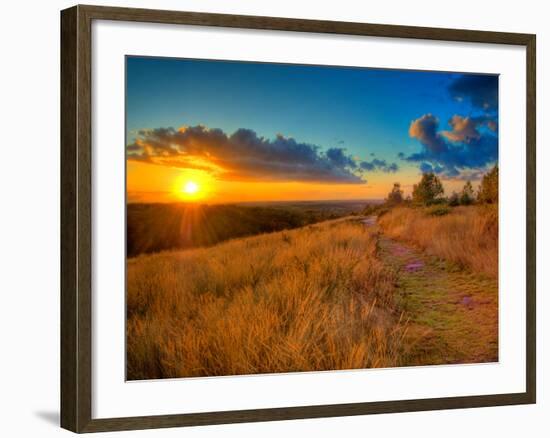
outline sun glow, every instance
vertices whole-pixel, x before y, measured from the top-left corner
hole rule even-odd
[[[172,188],[172,192],[175,197],[181,201],[190,202],[201,201],[210,198],[213,187],[213,181],[211,177],[203,172],[199,171],[186,171],[174,180]]]
[[[198,193],[200,189],[199,185],[193,181],[189,181],[184,184],[183,189],[184,193],[192,195]]]

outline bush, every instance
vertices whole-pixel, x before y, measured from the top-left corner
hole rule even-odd
[[[388,209],[388,208],[386,204],[367,204],[361,213],[364,216],[375,216],[373,215],[379,216],[383,215]]]
[[[448,201],[448,205],[452,207],[455,207],[460,205],[460,200],[458,194],[455,192],[454,191],[450,197],[449,197]]]
[[[450,211],[449,207],[442,205],[437,205],[432,207],[427,210],[427,213],[432,216],[442,216],[447,215]]]

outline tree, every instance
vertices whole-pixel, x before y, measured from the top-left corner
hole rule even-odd
[[[390,204],[399,204],[403,202],[403,190],[401,190],[401,188],[400,183],[396,182],[397,183],[394,183],[393,187],[390,193],[388,194],[387,201]]]
[[[449,206],[454,207],[460,205],[460,201],[459,197],[457,193],[453,191],[453,192],[449,198],[448,201]]]
[[[423,173],[421,181],[413,186],[413,202],[421,204],[430,205],[438,202],[442,200],[442,195],[444,194],[444,190],[440,180],[433,172]]]
[[[468,180],[464,186],[461,192],[460,199],[460,204],[465,205],[469,205],[473,203],[474,199],[474,190],[472,185],[470,181]]]
[[[478,194],[478,201],[481,203],[487,203],[491,204],[498,203],[498,167],[496,164],[488,173],[483,176],[479,189]]]

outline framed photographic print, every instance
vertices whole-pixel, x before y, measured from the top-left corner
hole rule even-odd
[[[61,217],[61,426],[76,432],[89,432],[535,403],[535,35],[524,34],[86,6],[76,6],[61,12]]]

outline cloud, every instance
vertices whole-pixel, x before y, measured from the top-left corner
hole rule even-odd
[[[431,114],[426,114],[411,123],[409,130],[409,136],[418,139],[429,153],[438,154],[444,151],[447,147],[445,140],[442,135],[437,132],[439,122],[437,118]]]
[[[497,129],[497,121],[487,116],[473,117],[463,117],[455,114],[449,121],[448,124],[452,127],[452,131],[442,131],[442,135],[448,140],[457,143],[463,142],[468,143],[479,140],[483,134],[478,130],[484,127],[495,133]]]
[[[428,163],[422,162],[419,167],[422,173],[429,173],[433,172],[433,167]]]
[[[346,155],[345,149],[341,148],[331,148],[326,151],[326,156],[330,161],[330,162],[339,167],[343,168],[348,167],[354,169],[358,166],[351,156]]]
[[[454,142],[468,142],[479,139],[480,135],[479,131],[476,128],[476,123],[473,118],[466,117],[462,117],[458,115],[454,115],[449,122],[449,124],[452,128],[452,131],[443,131],[442,135],[447,139]]]
[[[241,128],[229,135],[219,129],[211,129],[201,125],[193,127],[165,128],[139,131],[134,142],[127,146],[127,159],[181,168],[201,169],[216,175],[221,180],[307,181],[315,182],[363,184],[367,182],[362,178],[362,169],[344,148],[333,147],[323,152],[319,146],[298,142],[293,138],[278,134],[273,140],[258,136],[255,131]]]
[[[419,166],[420,169],[422,173],[431,173],[429,172],[439,173],[443,172],[444,169],[440,166],[436,164],[437,165],[432,166],[430,163],[422,162]]]
[[[439,131],[439,121],[433,114],[426,114],[410,123],[409,136],[416,139],[423,145],[421,151],[407,156],[402,155],[406,161],[420,163],[419,167],[422,172],[434,172],[448,178],[458,178],[462,175],[468,174],[477,175],[476,171],[480,171],[496,161],[498,157],[498,138],[496,134],[496,121],[488,116],[476,117],[464,117],[457,115],[453,116],[449,122],[450,130]]]
[[[498,76],[492,75],[461,75],[452,82],[448,88],[451,96],[458,101],[469,100],[473,106],[481,109],[485,111],[493,111],[498,109]]]
[[[377,170],[388,173],[395,173],[400,169],[396,163],[389,163],[385,160],[375,158],[370,161],[364,161],[360,162],[359,167],[364,171],[375,171]]]

